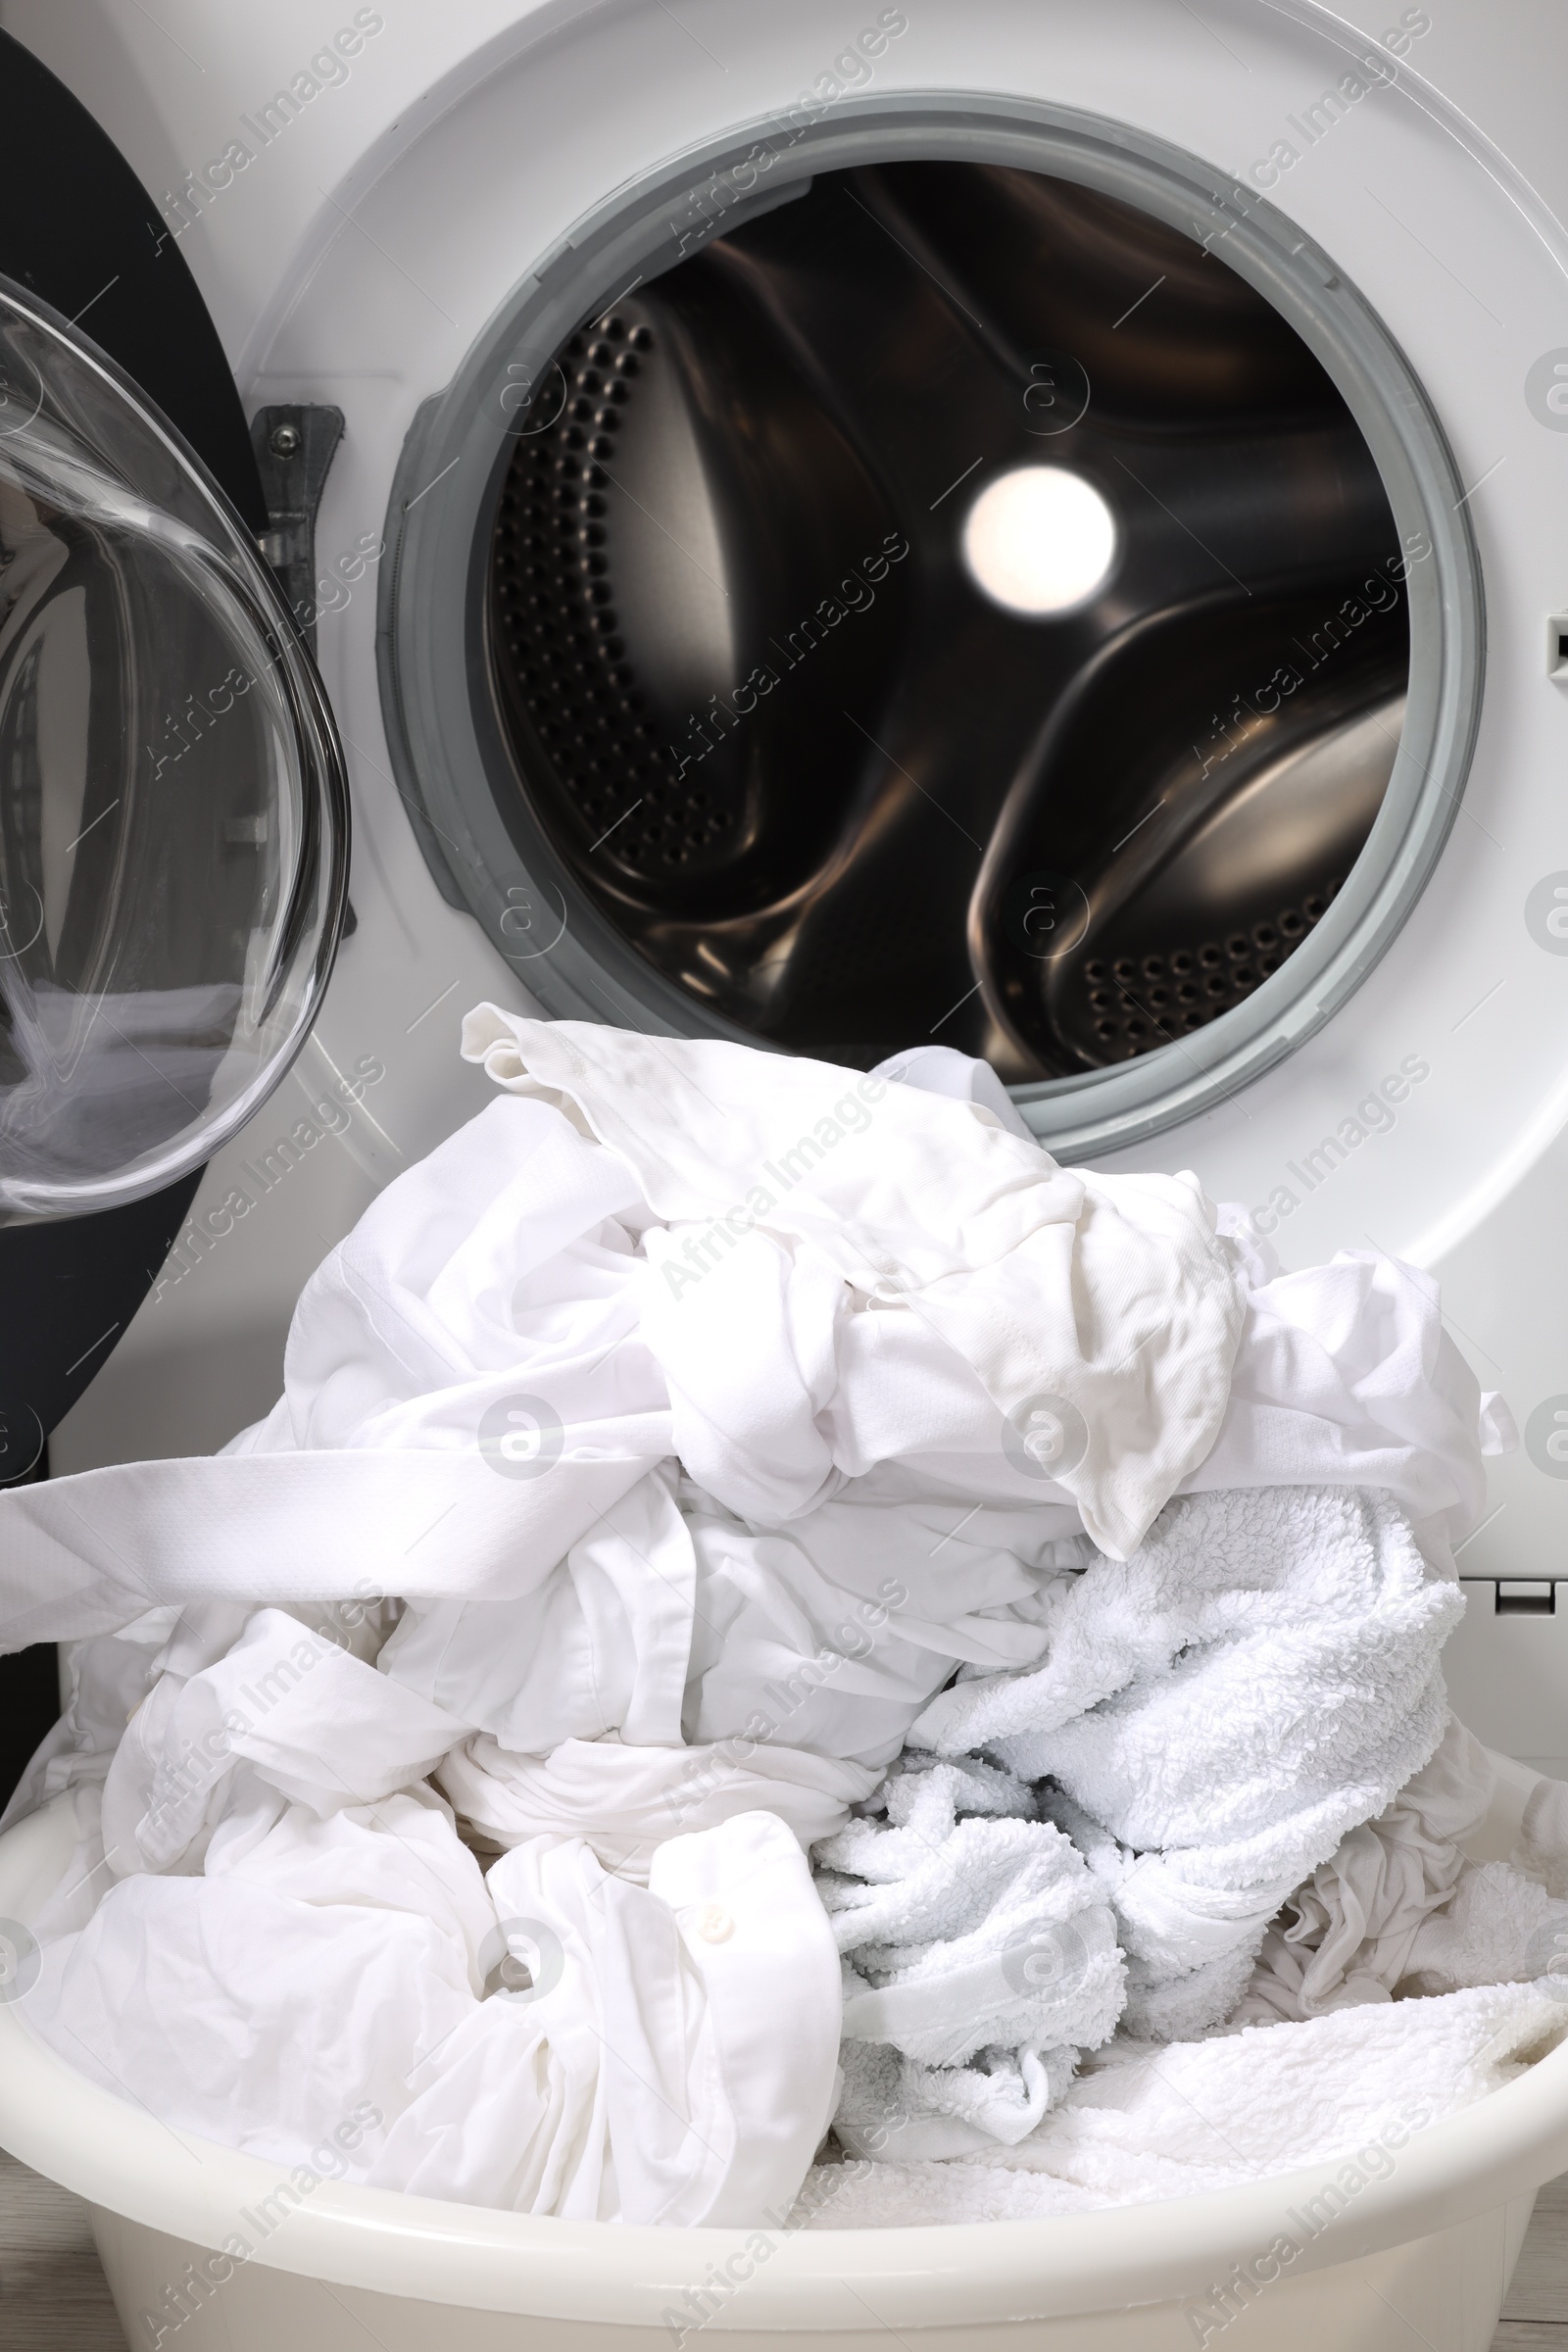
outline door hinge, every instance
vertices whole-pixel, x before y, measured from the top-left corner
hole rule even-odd
[[[269,526],[261,541],[261,551],[277,577],[295,623],[314,655],[317,641],[315,525],[322,492],[344,426],[344,413],[334,405],[281,404],[261,408],[252,418],[250,430],[268,510]]]

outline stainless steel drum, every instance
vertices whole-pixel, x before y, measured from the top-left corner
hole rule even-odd
[[[928,1036],[988,1056],[1015,1084],[1122,1063],[1216,1020],[1275,971],[1321,919],[1368,837],[1399,742],[1408,647],[1402,544],[1368,445],[1318,358],[1223,254],[1115,197],[1037,172],[952,161],[905,161],[824,173],[670,267],[570,337],[544,377],[509,462],[488,554],[485,650],[516,792],[585,901],[651,967],[724,1029],[834,1059],[866,1062]],[[1081,592],[1072,579],[1079,511],[1104,520]],[[987,517],[1023,574],[988,578]]]

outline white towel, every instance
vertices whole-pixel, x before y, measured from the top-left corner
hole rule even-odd
[[[1553,1898],[1543,1886],[1507,1862],[1465,1865],[1449,1899],[1423,1919],[1411,1941],[1400,1988],[1407,1993],[1428,1994],[1509,1982],[1540,1982],[1559,1999],[1568,1999],[1568,1901]]]
[[[1082,1859],[1054,1825],[1038,1822],[1028,1790],[980,1763],[927,1763],[891,1774],[875,1801],[888,1820],[857,1819],[817,1847],[818,1886],[845,1959],[845,2041],[889,2045],[910,2063],[846,2062],[846,2106],[839,2111],[840,2135],[858,2152],[885,2145],[890,2131],[910,2146],[906,2101],[916,2117],[954,2117],[960,2129],[940,2132],[943,2154],[991,2136],[1018,2137],[1070,2074],[1072,2046],[1096,2046],[1112,2033],[1124,1998],[1124,1976],[1109,1906]]]
[[[935,2067],[921,2064],[890,2044],[846,2038],[839,2053],[844,2084],[833,2120],[835,2136],[850,2155],[891,2166],[975,2153],[998,2144],[1011,2145],[1025,2137],[1065,2091],[1076,2068],[1077,2051],[1065,2045],[984,2048],[967,2065]]]
[[[1105,1871],[1125,1945],[1160,1981],[1257,1942],[1278,1905],[1352,1826],[1380,1811],[1437,1746],[1448,1714],[1437,1655],[1464,1605],[1456,1586],[1432,1578],[1400,1510],[1386,1498],[1343,1490],[1286,1489],[1182,1497],[1169,1506],[1143,1546],[1125,1563],[1098,1560],[1057,1604],[1045,1664],[1010,1676],[962,1677],[917,1719],[912,1738],[949,1755],[983,1746],[1027,1779],[1049,1775],[1124,1851],[1095,1859]]]
[[[1297,2256],[1339,2215],[1349,2213],[1370,2180],[1388,2178],[1413,2132],[1472,2105],[1551,2049],[1568,2034],[1568,2006],[1533,1985],[1498,1985],[1434,1998],[1344,2010],[1300,2024],[1266,2027],[1149,2054],[1117,2044],[1053,2107],[1026,2141],[950,2162],[861,2164],[825,2197],[826,2170],[808,2180],[802,2212],[808,2227],[846,2229],[981,2221],[1088,2210],[1224,2188],[1305,2166],[1322,2167],[1300,2201],[1279,2217]]]

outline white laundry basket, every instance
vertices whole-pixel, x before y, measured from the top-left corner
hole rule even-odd
[[[1382,2352],[1408,2340],[1441,2352],[1486,2352],[1540,2183],[1568,2167],[1568,2042],[1478,2106],[1415,2134],[1383,2180],[1369,2182],[1278,2276],[1267,2249],[1299,2226],[1339,2168],[1334,2162],[1207,2195],[1069,2218],[879,2231],[666,2230],[542,2220],[328,2181],[295,2202],[279,2193],[278,2167],[189,2136],[89,2083],[27,2032],[24,2000],[0,2006],[0,2145],[85,2199],[117,2307],[133,2352],[335,2352],[352,2345],[415,2352],[673,2352],[701,2341],[702,2352],[887,2352],[890,2344],[936,2352],[1004,2344],[1089,2352],[1164,2352],[1222,2341],[1226,2352]],[[0,1915],[26,1921],[58,1882],[76,1840],[70,1797],[17,1825],[0,1842]],[[236,2236],[258,2246],[250,2260],[220,2252]]]

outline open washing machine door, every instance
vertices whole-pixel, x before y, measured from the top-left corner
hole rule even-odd
[[[343,893],[345,845],[335,738],[314,671],[251,532],[137,389],[67,325],[18,289],[0,284],[0,573],[6,589],[0,662],[0,1208],[25,1217],[91,1211],[153,1193],[204,1161],[278,1082],[309,1027],[329,966]]]
[[[337,739],[317,675],[257,539],[267,514],[232,377],[190,273],[125,165],[90,117],[33,59],[7,38],[0,61],[5,162],[0,208],[0,1478],[27,1475],[55,1419],[96,1370],[154,1275],[205,1162],[277,1084],[307,1035],[328,977],[345,903],[348,814]]]

